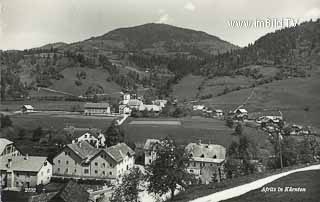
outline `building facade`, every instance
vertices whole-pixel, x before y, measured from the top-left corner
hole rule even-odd
[[[87,115],[107,115],[111,114],[110,105],[107,103],[86,103],[84,106],[84,114]]]
[[[20,156],[22,155],[20,151],[16,148],[13,142],[9,140],[4,138],[0,138],[0,158],[6,156]]]
[[[156,149],[157,145],[161,144],[160,143],[160,140],[156,139],[147,139],[145,144],[144,147],[145,161],[144,159],[145,165],[150,165],[156,158]]]
[[[0,178],[2,186],[10,188],[33,187],[40,184],[44,185],[49,183],[51,179],[52,175],[52,166],[46,157],[35,156],[31,156],[25,155],[27,156],[8,156],[0,158]]]
[[[100,178],[117,179],[121,177],[126,171],[131,169],[134,165],[134,151],[124,143],[120,143],[114,146],[103,149],[98,149],[94,147],[85,141],[82,141],[77,143],[67,145],[53,160],[54,164],[53,167],[53,171],[55,175],[82,177],[95,178]]]
[[[190,160],[187,167],[188,172],[193,174],[203,183],[208,183],[214,181],[219,181],[225,178],[224,169],[224,165],[226,154],[226,148],[220,145],[210,144],[195,143],[191,143],[186,146],[186,152],[190,155]]]

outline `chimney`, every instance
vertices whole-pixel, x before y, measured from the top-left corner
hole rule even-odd
[[[12,164],[12,159],[9,158],[8,160],[7,167],[10,168],[11,168]]]
[[[27,153],[24,158],[26,160],[30,159],[29,158],[29,155]]]

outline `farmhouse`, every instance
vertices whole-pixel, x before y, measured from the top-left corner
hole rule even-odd
[[[23,105],[21,108],[22,113],[25,113],[34,112],[34,107],[30,105]]]
[[[155,152],[156,147],[160,144],[160,140],[156,139],[147,139],[145,145],[144,144],[145,161],[145,165],[150,165],[156,158],[156,150]]]
[[[0,158],[6,156],[20,156],[21,154],[21,153],[15,146],[13,142],[9,140],[4,138],[0,138]]]
[[[110,109],[110,105],[107,103],[86,103],[84,106],[84,114],[87,115],[107,115],[111,113]]]
[[[106,146],[105,145],[106,138],[105,138],[104,134],[97,132],[87,132],[77,137],[77,135],[73,135],[76,136],[72,141],[72,143],[76,143],[82,141],[86,141],[92,145],[93,145],[97,148],[102,147]]]
[[[208,183],[214,181],[219,181],[225,177],[224,172],[224,165],[226,154],[226,148],[220,145],[210,144],[195,143],[191,143],[186,146],[186,150],[190,156],[190,161],[187,168],[188,172],[195,174],[196,178],[197,178],[203,183]]]
[[[76,177],[95,178],[118,179],[125,173],[134,166],[134,151],[124,143],[120,143],[114,146],[104,149],[98,149],[94,147],[85,141],[81,141],[73,144],[68,144],[53,160],[54,164],[53,169],[54,174],[58,175]]]
[[[223,115],[223,110],[219,109],[215,109],[217,110],[214,110],[214,116],[218,117],[222,117]]]
[[[240,108],[241,109],[237,109],[232,113],[234,113],[236,118],[242,118],[243,119],[248,118],[248,111],[246,109]]]
[[[205,108],[205,106],[203,105],[194,105],[193,108],[194,111],[200,110],[204,110]]]
[[[34,156],[30,156],[26,155],[27,156],[6,156],[0,158],[0,176],[1,184],[9,188],[33,187],[37,185],[49,183],[51,179],[52,175],[52,165],[48,162],[47,157]]]

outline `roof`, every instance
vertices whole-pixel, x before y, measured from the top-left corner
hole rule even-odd
[[[216,109],[215,112],[218,113],[223,113],[223,110],[219,109]]]
[[[95,131],[88,131],[84,133],[83,131],[76,131],[72,134],[72,138],[78,138],[84,135],[91,135],[96,138],[98,139],[98,138],[101,133],[97,131],[93,132]]]
[[[247,113],[249,112],[245,109],[241,108],[236,110],[235,111],[235,112],[239,112],[238,111],[242,113]]]
[[[186,151],[187,151],[191,154],[194,159],[200,158],[205,159],[222,159],[224,160],[226,156],[226,148],[220,145],[212,144],[191,143],[186,146]]]
[[[72,144],[68,144],[67,147],[69,148],[79,156],[82,160],[87,159],[89,159],[99,152],[99,149],[96,148],[86,141],[82,141],[77,143]]]
[[[89,196],[89,194],[86,189],[79,184],[75,181],[74,180],[70,180],[66,185],[55,197],[59,197],[60,198],[65,202],[88,202]]]
[[[106,148],[105,150],[114,160],[118,162],[122,161],[127,154],[132,155],[136,154],[135,153],[131,148],[124,143],[117,143],[119,144]]]
[[[27,158],[24,157],[26,156],[5,156],[0,158],[0,170],[6,170],[8,169],[7,164],[8,164],[8,160],[11,159],[12,161],[12,163],[10,169],[14,170],[15,171],[22,171],[37,172],[40,170],[44,163],[47,159],[47,157],[35,156],[30,156]]]
[[[106,109],[110,107],[109,103],[86,103],[84,106],[84,108],[90,109],[94,108],[92,109]]]
[[[21,107],[27,108],[25,109],[33,110],[35,108],[33,106],[29,105],[24,105]]]
[[[254,112],[249,114],[249,118],[252,119],[256,119],[262,117],[280,117],[278,118],[282,117],[281,113],[278,111],[264,111],[260,112]]]
[[[144,146],[144,150],[151,150],[153,145],[161,142],[159,141],[161,140],[155,139],[147,139],[145,145]]]
[[[0,153],[1,155],[7,145],[13,144],[13,142],[5,138],[0,138]]]

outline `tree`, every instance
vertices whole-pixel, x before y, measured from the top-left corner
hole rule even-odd
[[[111,202],[139,202],[139,192],[142,191],[140,188],[141,181],[143,180],[143,175],[140,170],[139,168],[133,168],[128,173],[124,175],[121,182],[115,189],[110,199]]]
[[[229,126],[227,127],[232,128],[234,123],[234,122],[231,117],[228,117],[226,120],[226,126]]]
[[[154,193],[160,195],[167,194],[170,190],[171,196],[171,200],[174,196],[174,192],[178,186],[185,188],[194,181],[193,175],[188,173],[186,169],[189,161],[189,155],[185,152],[184,148],[177,146],[174,140],[167,137],[160,142],[160,146],[155,149],[156,155],[157,157],[153,163],[147,168],[148,172],[147,177],[149,183],[148,188],[148,193]]]
[[[3,116],[5,115],[1,115],[1,128],[6,128],[12,126],[12,122],[9,116],[7,115]]]
[[[43,131],[41,127],[40,126],[36,128],[33,132],[32,140],[35,141],[39,141],[42,135],[43,135]]]
[[[26,130],[23,128],[22,127],[19,131],[18,135],[19,137],[19,139],[23,139],[24,138],[26,134]]]
[[[106,145],[109,147],[117,144],[124,141],[124,133],[122,129],[116,122],[117,121],[113,121],[109,127],[105,132],[106,138]]]
[[[239,122],[235,128],[235,134],[240,136],[240,134],[241,136],[243,132],[243,128],[241,124]]]

